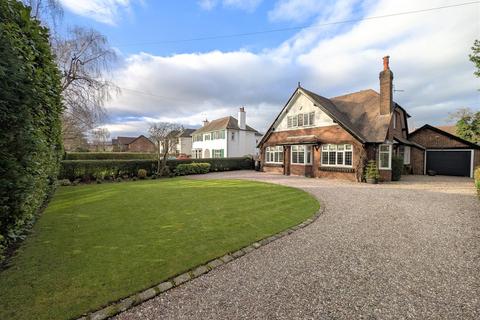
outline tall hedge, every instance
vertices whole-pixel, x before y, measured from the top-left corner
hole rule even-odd
[[[52,189],[58,172],[62,153],[60,116],[62,111],[60,75],[55,63],[49,43],[49,33],[38,21],[30,18],[30,10],[17,1],[11,0],[0,1],[0,172],[0,245],[4,247],[18,238],[33,221],[35,213],[41,206]]]

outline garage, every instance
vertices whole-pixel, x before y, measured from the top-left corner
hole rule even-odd
[[[429,169],[439,175],[473,177],[473,172],[475,168],[480,166],[480,145],[468,141],[450,132],[455,132],[455,129],[449,132],[427,124],[409,133],[409,140],[419,145],[423,146],[426,150],[416,150],[415,154],[412,154],[412,167],[414,172],[428,174]]]
[[[433,171],[439,175],[462,176],[471,177],[471,170],[473,155],[473,150],[426,150],[426,172]]]

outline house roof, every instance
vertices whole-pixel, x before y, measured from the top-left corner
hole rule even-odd
[[[362,143],[380,143],[385,141],[391,121],[391,114],[385,115],[380,115],[380,94],[373,89],[364,90],[328,99],[304,88],[298,87],[289,99],[265,135],[260,144],[265,140],[272,131],[273,126],[277,121],[294,96],[299,90],[313,101],[315,106],[321,109],[335,121]],[[398,108],[404,111],[408,118],[409,116],[403,108],[394,102],[394,108]]]
[[[225,117],[210,121],[209,123],[202,127],[194,131],[192,134],[197,134],[201,133],[214,131],[226,129],[230,129],[241,130],[239,126],[238,125],[238,120],[231,116],[227,116],[229,117]],[[245,131],[251,131],[257,133],[259,132],[246,124],[246,128]]]
[[[112,144],[128,145],[129,144],[138,138],[139,137],[122,137],[120,136],[115,139],[112,139]]]
[[[196,129],[184,129],[176,136],[179,137],[191,137],[192,133],[196,131]]]
[[[437,127],[432,126],[427,124],[425,124],[425,125],[417,129],[409,134],[409,136],[415,135],[422,131],[426,129],[429,129],[438,133],[446,136],[457,141],[465,144],[475,149],[480,149],[480,145],[471,142],[461,138],[446,131],[442,130]]]

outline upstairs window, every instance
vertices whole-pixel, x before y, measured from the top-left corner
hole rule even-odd
[[[338,145],[334,144],[326,144],[322,146],[321,159],[321,165],[324,166],[352,167],[353,161],[353,146],[349,144],[340,144]]]
[[[219,130],[221,131],[216,131],[212,132],[212,140],[219,139],[225,139],[225,130]]]
[[[316,112],[312,112],[308,113],[304,113],[296,115],[288,116],[287,117],[287,128],[302,127],[310,126],[314,125],[315,113]]]
[[[207,141],[207,140],[211,140],[211,135],[212,134],[208,133],[204,135],[204,140]]]
[[[292,164],[311,164],[311,153],[312,147],[309,145],[293,145],[291,148],[291,160]]]
[[[276,146],[272,147],[267,147],[266,150],[265,163],[270,163],[283,164],[283,147],[281,146]]]
[[[203,141],[203,136],[202,134],[198,134],[193,136],[193,140],[194,142]]]

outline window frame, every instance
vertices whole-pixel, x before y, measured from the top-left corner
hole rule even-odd
[[[224,149],[212,149],[212,158],[224,158]]]
[[[392,154],[392,144],[380,144],[378,150],[378,166],[379,170],[391,170]],[[388,166],[386,167],[382,166],[382,161],[381,154],[388,154]],[[388,147],[388,151],[381,151],[382,147]]]
[[[265,163],[272,164],[283,164],[284,162],[284,151],[282,146],[270,146],[265,149]],[[275,161],[277,157],[278,161]],[[280,160],[281,157],[281,162]],[[274,159],[272,160],[269,159]]]
[[[291,164],[296,165],[312,165],[312,145],[292,145],[291,147],[290,154],[290,158]],[[303,153],[303,162],[294,162],[294,153],[298,154]],[[294,148],[298,149],[298,148],[302,147],[303,151],[298,150],[294,152]],[[300,158],[298,155],[295,160],[299,160]],[[307,163],[307,159],[309,160]]]
[[[353,168],[354,159],[353,154],[354,149],[352,144],[322,144],[320,152],[321,157],[320,162],[320,166],[325,167]],[[351,154],[351,164],[345,164],[346,162],[347,154]],[[339,155],[341,155],[342,162],[343,163],[339,164]],[[335,164],[331,164],[331,159],[334,159]],[[323,163],[325,158],[327,161],[327,163]],[[324,153],[326,153],[326,159],[325,157]],[[331,157],[331,155],[332,154],[335,156]]]
[[[287,115],[287,128],[295,128],[310,127],[314,126],[315,118],[315,111],[310,111],[312,112],[301,113],[293,115]]]

